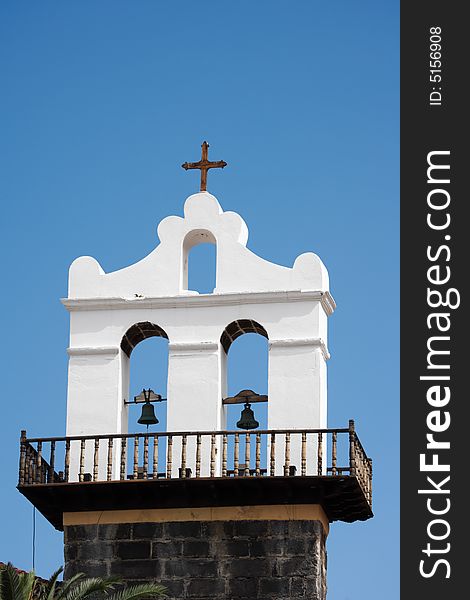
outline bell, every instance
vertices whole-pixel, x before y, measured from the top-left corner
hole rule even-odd
[[[251,407],[250,403],[246,402],[244,408],[241,413],[241,418],[236,424],[238,428],[245,429],[254,429],[259,427],[259,423],[254,419],[254,413]]]
[[[147,425],[147,426],[156,424],[159,422],[155,414],[153,405],[147,400],[142,407],[142,411],[141,416],[138,420],[139,424]]]

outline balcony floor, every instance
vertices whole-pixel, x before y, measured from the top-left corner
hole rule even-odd
[[[373,513],[356,477],[347,475],[335,476],[296,476],[280,476],[205,478],[145,479],[99,482],[48,483],[18,486],[19,490],[43,515],[56,529],[63,530],[63,513],[104,510],[179,508],[185,507],[246,506],[274,504],[321,504],[330,522],[337,521],[352,522],[371,518]]]

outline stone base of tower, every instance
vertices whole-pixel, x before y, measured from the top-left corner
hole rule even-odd
[[[189,599],[194,600],[295,600],[299,599],[324,600],[326,596],[326,552],[325,545],[328,528],[327,518],[319,505],[228,507],[197,509],[130,511],[114,511],[90,513],[68,513],[64,515],[65,551],[65,577],[69,578],[77,572],[84,572],[88,576],[118,576],[129,582],[156,580],[166,586],[171,600]]]

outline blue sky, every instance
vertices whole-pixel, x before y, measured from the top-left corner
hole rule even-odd
[[[106,271],[118,269],[145,256],[156,244],[156,224],[168,214],[181,214],[185,197],[197,190],[198,175],[181,170],[181,163],[198,159],[202,140],[210,142],[210,157],[230,163],[223,172],[209,172],[209,188],[225,209],[240,212],[250,228],[249,249],[269,260],[289,266],[301,252],[314,251],[326,262],[338,311],[330,318],[329,426],[343,426],[354,417],[360,438],[374,462],[374,519],[365,523],[333,524],[328,542],[328,596],[337,600],[390,600],[398,596],[398,414],[398,263],[399,1],[279,2],[159,2],[155,1],[41,2],[4,0],[0,7],[0,67],[2,74],[0,164],[3,340],[1,347],[3,401],[0,437],[2,472],[0,559],[28,569],[31,565],[31,507],[16,490],[19,430],[42,437],[64,434],[69,316],[58,300],[66,295],[68,265],[80,254],[95,256]],[[233,347],[231,392],[247,386],[265,392],[265,341],[245,335]],[[63,562],[61,535],[38,515],[35,570],[45,577]],[[163,360],[162,348],[144,343],[135,360],[132,375],[134,387],[165,385],[149,366]],[[205,256],[202,247],[193,267],[203,287]],[[258,357],[257,368],[246,356]]]

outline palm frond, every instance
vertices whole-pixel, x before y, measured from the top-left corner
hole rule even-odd
[[[71,587],[75,586],[79,580],[85,578],[85,573],[77,573],[69,579],[64,580],[57,593],[55,600],[60,600],[67,594]]]
[[[8,563],[5,568],[0,570],[0,600],[25,600],[23,594],[24,582],[20,573],[18,573],[11,563]],[[25,582],[29,584],[29,581]]]
[[[83,573],[78,573],[58,586],[57,582],[62,569],[58,569],[47,582],[37,578],[34,572],[19,572],[10,563],[0,570],[0,600],[93,600],[89,597],[101,593],[105,600],[138,600],[167,597],[165,587],[156,583],[149,583],[137,585],[125,586],[116,591],[116,585],[125,583],[120,578],[86,578]]]
[[[143,598],[156,598],[154,597],[162,598],[166,597],[166,589],[164,586],[154,583],[147,583],[138,585],[128,586],[110,595],[108,600],[137,600]]]
[[[64,569],[61,567],[55,571],[47,582],[44,587],[43,593],[41,595],[41,600],[54,600],[57,580],[60,574]]]
[[[36,590],[40,583],[35,574],[33,570],[29,572],[20,574],[20,579],[22,587],[22,596],[23,600],[31,600],[35,596]]]
[[[0,600],[31,600],[34,598],[42,598],[45,585],[43,581],[37,577],[34,571],[26,572],[17,570],[10,562],[2,569],[0,569]]]
[[[70,586],[66,593],[61,596],[61,600],[83,600],[92,594],[98,592],[107,592],[115,587],[119,580],[112,578],[87,578],[82,580],[78,580],[73,586]]]

